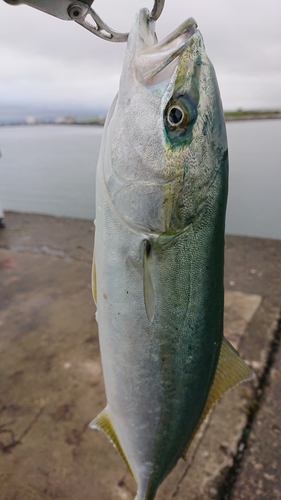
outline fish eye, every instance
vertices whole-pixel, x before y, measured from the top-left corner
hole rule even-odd
[[[192,139],[192,128],[197,118],[197,108],[191,99],[187,94],[180,94],[182,95],[175,96],[168,102],[163,115],[166,132],[166,136],[169,141],[177,147],[179,147],[184,144],[190,143]]]
[[[170,102],[166,109],[165,115],[166,123],[169,129],[171,130],[175,130],[180,127],[180,128],[184,128],[188,121],[188,113],[186,109],[182,104],[180,101],[174,101]]]
[[[175,105],[169,108],[167,116],[167,123],[173,127],[179,125],[180,125],[184,118],[184,114],[180,107]]]

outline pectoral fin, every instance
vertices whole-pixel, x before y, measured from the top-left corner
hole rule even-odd
[[[156,302],[156,294],[153,285],[149,268],[149,261],[151,250],[151,243],[147,240],[142,241],[143,249],[143,288],[144,302],[147,316],[150,324],[152,323],[154,317]]]
[[[199,429],[214,403],[227,391],[243,381],[249,380],[253,377],[253,373],[251,370],[242,359],[234,348],[224,337],[221,347],[218,363],[213,381],[208,394],[205,406],[199,421],[191,439],[188,444],[183,454],[184,459],[194,436]]]
[[[88,425],[92,429],[101,431],[106,434],[108,438],[117,450],[128,468],[133,478],[134,476],[131,469],[125,454],[121,446],[115,431],[108,414],[107,407]]]

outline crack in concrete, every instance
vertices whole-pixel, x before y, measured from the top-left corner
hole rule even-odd
[[[266,364],[258,385],[255,391],[255,398],[248,417],[248,421],[238,445],[238,451],[236,455],[232,466],[225,477],[224,481],[219,489],[217,500],[231,500],[232,491],[239,475],[239,473],[243,460],[248,441],[252,428],[254,422],[258,414],[262,402],[265,395],[265,392],[269,382],[270,372],[275,360],[278,351],[280,347],[281,337],[281,310],[280,312],[279,319],[269,350]]]

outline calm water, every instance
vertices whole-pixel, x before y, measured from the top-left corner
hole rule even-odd
[[[93,219],[95,215],[95,172],[102,131],[100,127],[80,126],[47,126],[13,127],[0,128],[0,147],[2,154],[0,162],[0,197],[4,209]],[[276,238],[281,238],[281,120],[268,120],[266,121],[232,122],[227,123],[230,158],[230,186],[227,216],[227,233]]]

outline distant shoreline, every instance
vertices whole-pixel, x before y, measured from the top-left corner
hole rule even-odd
[[[277,110],[257,111],[250,110],[248,111],[239,110],[235,111],[228,111],[224,112],[225,120],[228,121],[251,120],[258,120],[277,119],[281,119],[281,110]]]
[[[76,121],[74,117],[70,120],[68,116],[67,118],[58,120],[38,120],[38,121],[34,118],[32,122],[23,121],[8,123],[0,123],[0,127],[13,126],[27,126],[50,125],[72,125],[103,126],[105,122],[105,117],[94,118],[87,120],[78,120]],[[281,110],[238,110],[234,111],[225,111],[224,113],[225,121],[234,121],[257,120],[281,119]]]

